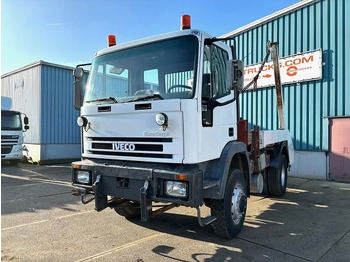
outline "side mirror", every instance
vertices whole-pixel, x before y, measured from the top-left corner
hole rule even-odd
[[[82,80],[84,73],[84,72],[83,68],[78,67],[74,69],[73,73],[74,77]]]
[[[74,105],[75,109],[80,110],[81,107],[83,103],[82,99],[83,99],[82,95],[83,91],[83,86],[82,81],[83,83],[84,70],[81,68],[78,67],[73,70],[74,80],[73,87],[74,85],[74,95],[73,99],[74,101]]]
[[[27,125],[24,126],[25,131],[27,131],[30,127]]]
[[[29,120],[27,116],[25,116],[24,119],[24,124],[27,125],[29,124]]]
[[[243,62],[240,60],[229,60],[227,64],[227,88],[228,90],[232,90],[236,89],[238,90],[242,90],[244,86],[244,76],[243,72],[244,72],[243,66]]]

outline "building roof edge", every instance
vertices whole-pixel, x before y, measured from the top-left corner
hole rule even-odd
[[[71,67],[48,62],[42,60],[38,60],[40,61],[37,61],[19,68],[1,75],[1,79],[9,76],[34,67],[42,65],[46,65],[48,66],[61,68],[69,70],[73,70],[75,68]]]
[[[239,28],[223,35],[219,37],[221,38],[225,38],[237,35],[243,32],[247,31],[251,29],[259,26],[265,23],[274,19],[282,16],[299,9],[316,2],[320,0],[301,0],[301,1],[294,4],[285,8],[275,12],[246,25]]]

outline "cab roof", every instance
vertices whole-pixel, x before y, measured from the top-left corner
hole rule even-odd
[[[210,35],[202,31],[194,29],[190,29],[188,30],[184,30],[167,33],[157,35],[140,39],[135,40],[128,42],[105,48],[99,51],[95,54],[95,57],[98,56],[129,48],[132,47],[138,46],[149,43],[156,42],[161,40],[173,38],[181,36],[192,35],[193,35],[197,37],[200,42],[202,38],[203,35],[205,38],[213,38]]]

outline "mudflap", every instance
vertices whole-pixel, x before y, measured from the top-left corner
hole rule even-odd
[[[141,221],[144,222],[148,222],[149,220],[150,215],[152,211],[152,200],[150,200],[147,196],[147,192],[149,184],[149,181],[145,181],[144,185],[140,190],[140,201],[141,217]],[[102,189],[102,176],[98,175],[95,182],[92,187],[93,190],[95,195],[95,210],[99,212],[106,208],[110,206],[107,200],[107,195],[103,194]]]
[[[140,190],[140,197],[141,219],[142,222],[147,222],[149,219],[150,214],[152,211],[152,202],[151,200],[147,198],[147,190],[149,185],[149,181],[145,181],[144,185]]]
[[[101,211],[107,207],[108,207],[107,198],[107,196],[102,193],[102,176],[100,175],[99,174],[96,178],[96,180],[92,187],[95,194],[95,210],[99,212],[100,211]]]

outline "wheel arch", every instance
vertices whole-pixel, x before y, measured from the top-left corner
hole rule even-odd
[[[288,147],[287,140],[276,145],[276,147],[272,155],[271,154],[270,162],[270,166],[274,168],[277,168],[278,166],[280,156],[283,155],[286,157],[287,163],[289,165],[290,165],[290,161]]]
[[[229,176],[235,169],[239,169],[242,172],[246,182],[248,195],[250,194],[250,170],[249,159],[247,159],[247,155],[245,153],[241,152],[239,152],[234,155],[231,161],[231,163],[227,176],[227,180]]]
[[[228,178],[234,169],[238,169],[242,171],[244,175],[246,181],[247,187],[247,192],[250,193],[250,173],[249,156],[245,144],[241,142],[234,141],[227,143],[224,148],[219,159],[214,160],[209,162],[205,170],[204,180],[214,180],[218,182],[218,187],[204,194],[204,198],[222,199],[225,193],[226,185]]]

